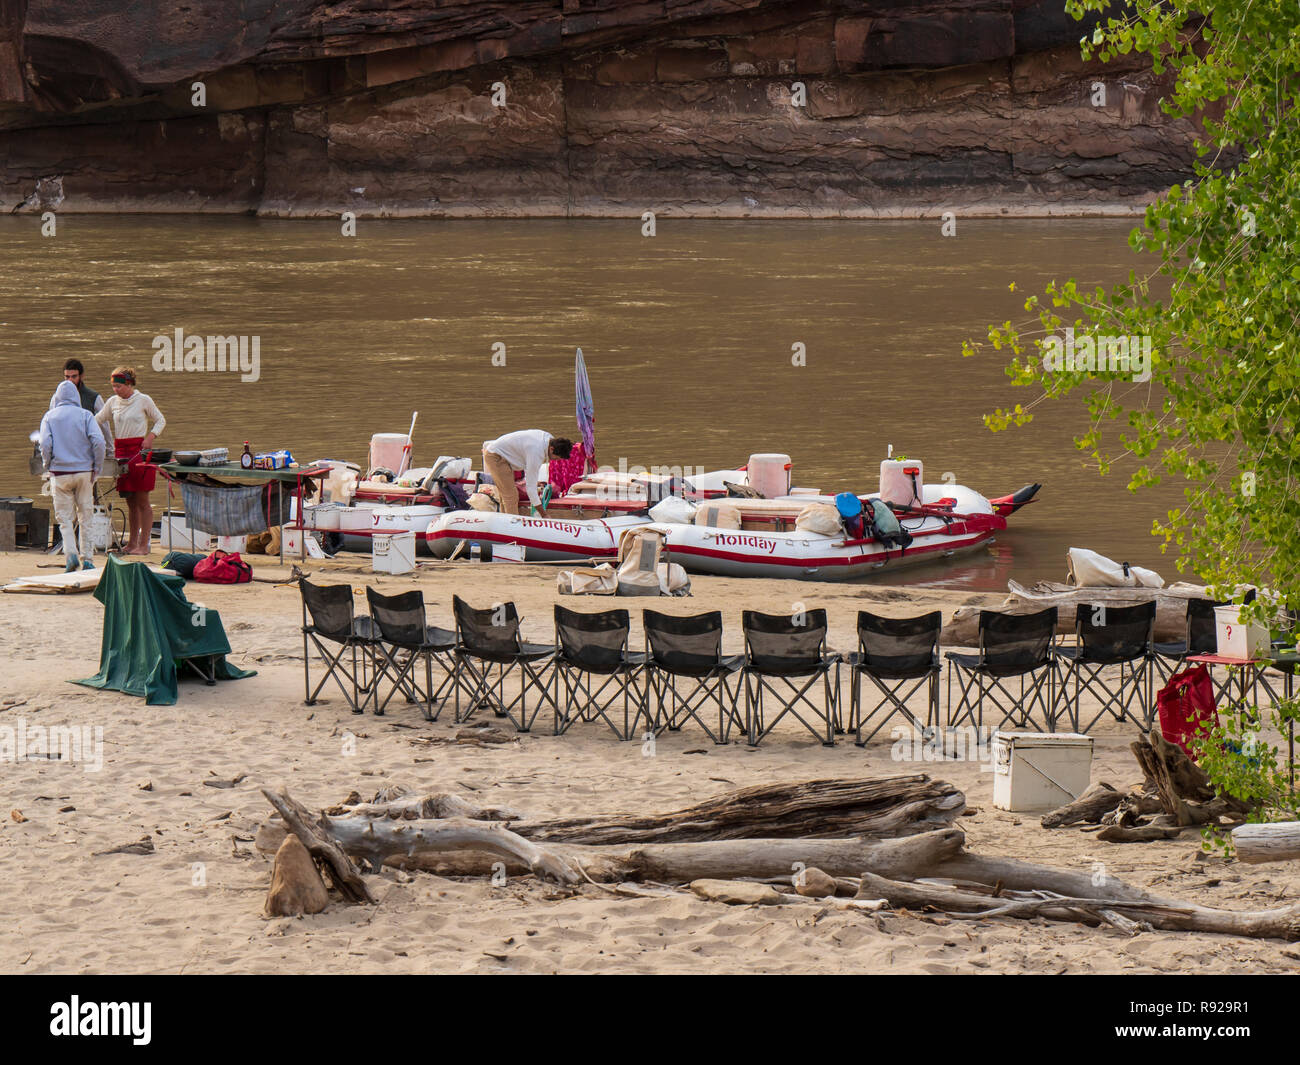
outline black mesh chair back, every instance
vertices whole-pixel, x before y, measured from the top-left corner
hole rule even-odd
[[[827,746],[833,745],[835,731],[840,727],[838,696],[838,656],[826,652],[828,624],[825,609],[813,609],[791,614],[769,614],[744,610],[742,620],[746,648],[745,681],[747,729],[750,745],[757,745],[788,714]],[[770,697],[778,702],[778,713],[769,717],[763,707]],[[819,678],[823,689],[820,704],[812,697]],[[831,683],[831,670],[835,670],[835,684]],[[790,678],[809,678],[800,683]]]
[[[1217,638],[1214,609],[1226,603],[1207,599],[1190,599],[1187,603],[1187,654],[1192,655],[1213,654],[1217,652]]]
[[[520,651],[519,627],[520,621],[514,602],[501,603],[487,608],[474,608],[457,596],[453,596],[453,608],[459,641],[462,649],[474,656],[494,661],[512,661]]]
[[[1009,723],[1018,728],[1031,727],[1040,731],[1055,731],[1057,715],[1054,682],[1056,674],[1055,642],[1058,613],[1054,607],[1031,614],[1015,614],[981,610],[978,619],[978,654],[947,651],[949,667],[948,702],[948,725],[959,726],[967,719],[977,728],[983,727],[985,704],[1000,717],[994,727],[1000,728]],[[1033,719],[1036,711],[1041,713],[1041,723]],[[957,695],[957,707],[952,708],[954,691]]]
[[[855,744],[865,746],[895,714],[903,715],[918,731],[938,720],[939,673],[938,649],[943,620],[942,612],[936,611],[910,618],[889,618],[860,610],[857,623],[859,651],[847,657],[851,667],[851,699],[849,726],[856,734]],[[926,718],[923,724],[906,702],[922,688],[926,689]],[[876,691],[876,703],[868,709],[862,698],[862,680],[868,677]]]
[[[373,674],[375,645],[373,627],[369,618],[355,616],[351,585],[315,585],[303,578],[298,581],[303,607],[302,627],[306,705],[315,705],[322,686],[332,677],[354,713],[362,713],[376,691]],[[311,681],[311,657],[309,641],[316,649],[325,668],[324,674],[314,688]]]
[[[486,608],[474,608],[457,596],[453,596],[453,611],[456,625],[455,674],[457,723],[464,722],[479,708],[490,708],[496,717],[509,718],[520,732],[528,732],[543,703],[550,704],[553,710],[559,711],[545,674],[554,657],[555,645],[525,642],[520,635],[521,619],[513,602],[498,603]],[[505,690],[507,677],[513,675],[519,682],[519,690],[509,697]],[[530,713],[527,702],[530,691],[538,696],[539,702]],[[461,715],[461,693],[467,696],[467,711]]]
[[[311,619],[311,625],[321,636],[338,641],[346,640],[355,635],[353,591],[350,585],[315,585],[302,578],[299,583],[304,606]]]
[[[1156,611],[1156,603],[1152,601],[1128,606],[1079,604],[1076,611],[1076,632],[1086,660],[1093,662],[1115,664],[1132,661],[1149,653]]]
[[[646,609],[643,613],[643,622],[653,665],[668,672],[689,675],[707,674],[717,666],[721,656],[723,624],[721,611],[715,611],[684,617],[673,616]]]
[[[630,739],[644,716],[649,727],[653,727],[654,721],[648,710],[645,685],[641,683],[647,655],[629,650],[630,616],[626,609],[616,609],[594,612],[579,612],[557,604],[554,608],[557,653],[555,660],[556,690],[563,686],[563,705],[556,701],[555,732],[559,736],[577,722],[604,721],[619,739]],[[621,701],[622,707],[621,721],[614,716]]]
[[[643,613],[643,625],[646,641],[645,669],[646,683],[645,712],[656,734],[666,729],[677,732],[687,720],[694,720],[716,744],[725,744],[732,728],[745,728],[745,723],[737,711],[738,686],[728,682],[744,665],[744,655],[723,656],[722,651],[723,622],[720,610],[680,618],[647,609]],[[718,711],[716,732],[703,717],[707,707],[711,715],[713,706]]]
[[[630,633],[630,615],[626,609],[617,609],[589,613],[574,611],[556,603],[554,611],[561,658],[583,670],[596,673],[610,673],[623,666]]]
[[[912,618],[886,618],[864,611],[859,611],[857,626],[860,648],[860,665],[877,676],[889,679],[911,679],[925,674],[938,665],[938,649],[943,620],[942,611],[936,611]]]
[[[775,675],[790,675],[805,674],[821,667],[828,629],[827,616],[823,608],[793,614],[772,615],[748,610],[742,613],[742,622],[750,670]]]
[[[1037,613],[1017,615],[985,610],[981,610],[979,616],[979,636],[983,670],[992,676],[1005,677],[1026,673],[1050,663],[1058,616],[1057,608],[1053,607]]]
[[[386,596],[367,586],[366,593],[371,616],[378,628],[380,637],[387,643],[406,649],[417,649],[424,645],[426,640],[426,620],[423,593],[417,589],[393,596]]]
[[[456,635],[448,630],[428,627],[423,593],[417,589],[389,597],[367,586],[367,600],[376,635],[376,714],[382,714],[394,695],[401,690],[408,703],[419,703],[426,721],[437,720],[447,691],[456,681],[452,656]],[[379,699],[378,682],[387,676],[392,682],[387,695]],[[433,668],[436,663],[443,675],[441,682],[435,687]]]

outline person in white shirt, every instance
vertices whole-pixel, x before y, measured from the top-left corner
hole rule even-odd
[[[116,367],[112,374],[113,395],[94,418],[112,442],[114,456],[123,466],[116,487],[128,504],[130,535],[125,554],[149,555],[153,514],[149,496],[156,483],[156,468],[144,459],[156,438],[165,429],[165,420],[152,399],[135,388],[136,373],[131,367]]]
[[[514,431],[483,444],[484,469],[492,478],[497,490],[502,512],[519,515],[519,500],[514,475],[516,470],[524,471],[524,486],[534,510],[541,506],[538,486],[542,464],[552,458],[568,459],[573,445],[567,438],[556,438],[541,429]]]

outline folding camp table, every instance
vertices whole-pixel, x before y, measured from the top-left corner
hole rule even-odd
[[[173,500],[173,484],[187,480],[187,475],[201,474],[223,484],[246,485],[264,484],[274,481],[293,484],[297,505],[297,530],[302,531],[305,527],[304,495],[307,480],[327,478],[331,471],[328,467],[292,467],[271,470],[261,469],[248,469],[235,465],[207,466],[191,466],[172,462],[157,466],[168,480],[168,505],[170,511]],[[306,534],[300,537],[300,558],[306,559]],[[282,534],[280,542],[280,564],[284,564],[284,539]],[[170,523],[168,549],[171,550]]]
[[[1213,654],[1189,656],[1186,661],[1208,666],[1212,671],[1215,664],[1239,669],[1236,677],[1241,704],[1246,705],[1248,692],[1254,694],[1259,686],[1263,686],[1274,706],[1279,700],[1278,695],[1265,675],[1266,668],[1278,669],[1282,680],[1282,700],[1289,700],[1294,696],[1295,675],[1300,662],[1300,654],[1271,653],[1267,656],[1253,659],[1235,658]],[[1288,718],[1287,729],[1290,786],[1293,792],[1295,783],[1295,721]],[[1215,698],[1225,694],[1232,700],[1233,674],[1230,669],[1229,676],[1222,686],[1215,685]]]

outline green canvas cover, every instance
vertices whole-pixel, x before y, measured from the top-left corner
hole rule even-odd
[[[231,650],[218,611],[189,603],[184,594],[184,579],[178,575],[159,575],[143,563],[124,563],[109,555],[106,568],[94,594],[104,607],[100,672],[94,677],[73,682],[94,688],[118,690],[128,694],[144,696],[148,705],[171,705],[177,701],[177,666],[179,660],[212,656],[216,679],[238,679],[256,675],[228,664],[224,658]]]

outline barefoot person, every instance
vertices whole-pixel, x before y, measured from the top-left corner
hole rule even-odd
[[[112,439],[115,458],[124,466],[116,487],[128,504],[130,532],[126,554],[149,555],[152,527],[152,509],[149,496],[155,485],[156,469],[145,462],[145,455],[165,426],[165,420],[152,399],[136,389],[136,373],[131,367],[116,367],[111,377],[114,394],[94,418]]]
[[[79,568],[93,569],[94,546],[92,532],[93,484],[103,466],[106,445],[104,437],[92,413],[84,408],[77,387],[72,381],[66,379],[57,386],[49,411],[42,418],[40,430],[40,448],[44,465],[50,477],[55,515],[59,525],[65,556],[65,571],[71,572]]]
[[[534,510],[541,506],[538,490],[541,464],[552,458],[568,459],[573,446],[572,442],[564,438],[555,438],[545,431],[533,429],[513,432],[484,443],[483,448],[484,469],[492,478],[497,488],[502,512],[519,515],[518,491],[515,486],[514,470],[523,470],[525,489]]]

